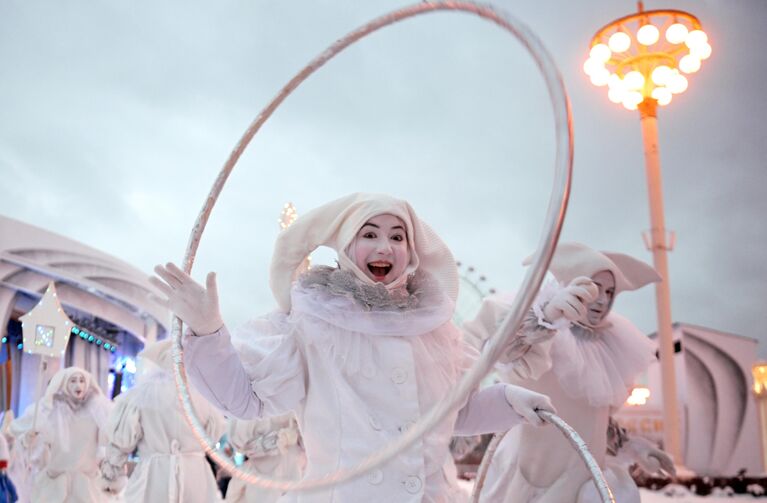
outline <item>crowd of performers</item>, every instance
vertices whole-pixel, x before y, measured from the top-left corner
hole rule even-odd
[[[501,294],[486,298],[477,317],[460,328],[451,323],[459,281],[454,259],[438,235],[418,217],[407,202],[384,195],[351,194],[307,213],[278,235],[270,270],[270,286],[279,308],[230,333],[220,314],[215,273],[202,286],[172,263],[156,267],[152,281],[163,296],[156,299],[182,319],[187,329],[182,341],[194,410],[211,439],[225,437],[232,449],[244,455],[243,470],[283,480],[312,479],[353,467],[400,436],[454,388],[510,311],[513,296]],[[560,243],[550,265],[550,275],[496,368],[503,381],[474,391],[461,406],[398,456],[358,478],[321,490],[282,493],[231,479],[224,501],[317,503],[324,502],[465,502],[449,447],[451,437],[507,432],[491,466],[480,501],[578,503],[600,501],[587,470],[565,438],[537,415],[540,409],[557,413],[580,433],[605,473],[618,503],[639,503],[639,494],[626,468],[634,463],[649,471],[674,471],[672,459],[647,441],[628,437],[610,417],[626,400],[635,378],[656,357],[652,343],[629,322],[611,310],[616,295],[661,280],[650,266],[627,255],[598,252],[578,243]],[[110,402],[87,371],[72,366],[55,374],[42,398],[14,421],[4,421],[0,444],[0,500],[43,502],[210,502],[224,499],[204,451],[183,418],[173,379],[170,340],[148,345],[140,354],[136,385]],[[320,245],[337,251],[337,266],[306,267],[306,257]]]

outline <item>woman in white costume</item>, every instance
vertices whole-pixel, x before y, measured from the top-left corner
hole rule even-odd
[[[353,194],[331,202],[300,217],[277,237],[270,272],[270,285],[280,309],[250,322],[234,336],[234,346],[219,314],[215,275],[210,273],[204,288],[173,264],[156,267],[153,283],[167,296],[159,300],[179,316],[191,330],[184,338],[186,368],[194,386],[213,402],[236,417],[249,418],[295,412],[308,458],[305,477],[314,478],[342,469],[354,468],[364,458],[397,438],[452,389],[477,354],[463,343],[461,332],[451,323],[459,280],[453,256],[438,236],[417,217],[408,203],[385,195]],[[289,494],[279,501],[320,502],[453,502],[461,499],[449,450],[452,433],[467,435],[505,430],[524,421],[540,422],[534,408],[553,410],[547,398],[518,387],[500,384],[473,394],[461,410],[454,410],[436,427],[399,456],[359,478],[322,490]],[[338,267],[317,266],[300,275],[299,266],[315,248],[325,245],[337,251]]]
[[[125,486],[125,503],[159,502],[178,503],[203,503],[219,501],[221,497],[213,473],[202,448],[185,421],[178,399],[172,374],[171,340],[164,340],[147,346],[138,356],[139,372],[136,385],[115,400],[115,408],[109,418],[106,429],[109,440],[105,458],[100,467],[107,491],[118,492]],[[225,428],[225,422],[222,416],[202,398],[193,393],[194,407],[211,438],[220,438]],[[128,456],[136,449],[139,460],[125,485],[125,466]]]
[[[529,331],[552,330],[557,334],[548,341],[534,346],[517,362],[499,362],[498,369],[504,379],[548,395],[556,405],[560,416],[581,435],[600,466],[605,470],[608,483],[619,503],[639,503],[639,493],[627,471],[606,460],[608,423],[611,414],[623,405],[638,374],[646,369],[654,358],[655,348],[651,341],[630,322],[611,310],[615,296],[620,292],[634,290],[661,279],[652,267],[627,255],[596,251],[577,243],[560,243],[548,268],[556,280],[544,285],[522,329]],[[585,465],[564,436],[556,430],[529,428],[523,425],[507,434],[499,446],[489,470],[481,498],[483,502],[546,503],[579,503],[600,501]],[[467,337],[479,348],[509,313],[513,298],[499,294],[485,300],[477,317],[462,326]],[[632,458],[647,467],[673,469],[673,463],[663,452],[639,440],[624,446],[623,454],[633,454]]]
[[[106,501],[107,496],[100,490],[98,482],[98,468],[105,443],[104,427],[112,405],[103,393],[89,372],[77,367],[69,367],[59,371],[53,376],[39,405],[37,423],[34,429],[34,405],[28,407],[23,416],[12,422],[10,429],[22,447],[27,450],[27,457],[34,468],[34,475],[30,501],[50,503],[89,503]]]
[[[304,454],[299,442],[300,436],[295,418],[292,414],[282,416],[250,420],[230,419],[228,437],[230,444],[239,452],[243,453],[247,458],[243,466],[243,470],[278,480],[300,480],[305,460]],[[282,494],[282,491],[265,489],[242,481],[234,477],[229,484],[225,499],[226,503],[275,503]]]

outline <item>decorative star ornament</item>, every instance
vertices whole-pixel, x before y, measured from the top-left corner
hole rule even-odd
[[[23,350],[27,353],[40,355],[53,358],[59,358],[64,354],[70,335],[73,323],[65,313],[58,299],[54,282],[50,282],[43,297],[33,309],[21,317],[23,337]]]

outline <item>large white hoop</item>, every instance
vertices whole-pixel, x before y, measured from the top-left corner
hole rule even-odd
[[[492,22],[514,35],[531,54],[544,78],[554,113],[556,140],[555,178],[548,205],[543,234],[540,238],[532,265],[527,272],[511,310],[511,314],[488,342],[476,363],[443,400],[429,411],[409,430],[385,448],[373,453],[353,469],[337,471],[319,478],[296,481],[272,480],[239,470],[230,459],[215,450],[215,440],[209,438],[195,413],[189,396],[181,342],[181,321],[174,317],[172,328],[174,373],[179,398],[187,421],[206,452],[222,467],[244,481],[263,487],[288,491],[308,490],[328,487],[357,477],[394,457],[433,428],[452,410],[458,407],[488,372],[501,353],[506,342],[515,332],[539,288],[558,240],[565,214],[571,185],[573,150],[572,126],[569,102],[561,77],[552,59],[539,39],[524,24],[490,6],[463,1],[422,2],[400,9],[380,17],[344,36],[329,47],[307,65],[286,84],[249,126],[219,173],[191,232],[182,268],[187,272],[191,272],[199,243],[211,212],[227,179],[244,150],[261,127],[277,108],[301,83],[333,57],[362,38],[384,27],[414,16],[439,11],[454,11],[473,14]]]

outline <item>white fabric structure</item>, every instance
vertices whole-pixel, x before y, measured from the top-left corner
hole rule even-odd
[[[180,503],[204,503],[218,501],[221,497],[213,473],[202,448],[185,421],[176,393],[175,385],[170,370],[170,339],[150,346],[139,355],[140,370],[136,386],[116,399],[114,409],[107,423],[106,431],[109,439],[105,459],[101,465],[102,476],[112,485],[124,474],[128,455],[137,449],[139,460],[127,482],[124,494],[125,503],[159,502]],[[204,400],[194,395],[195,410],[212,438],[220,438],[225,428],[224,418]]]
[[[235,450],[244,454],[247,458],[243,466],[243,470],[280,480],[297,480],[301,478],[306,459],[299,443],[300,436],[295,418],[291,415],[250,420],[229,419],[228,440]],[[274,503],[283,495],[280,490],[270,490],[246,483],[236,478],[232,478],[227,489],[225,501],[229,503]]]
[[[30,495],[30,501],[52,503],[93,503],[107,500],[98,485],[98,467],[105,443],[104,428],[112,404],[103,394],[89,373],[77,367],[68,367],[56,373],[40,402],[36,427],[34,427],[34,404],[27,408],[23,415],[11,423],[9,430],[16,437],[15,448],[26,449],[26,457],[32,466],[34,475]],[[76,400],[67,390],[67,382],[74,374],[81,374],[86,377],[87,386],[83,400]]]

